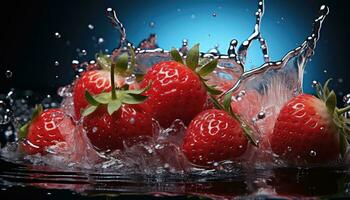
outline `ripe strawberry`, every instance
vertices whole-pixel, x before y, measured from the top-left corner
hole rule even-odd
[[[249,126],[237,115],[232,111],[231,102],[232,93],[230,93],[225,96],[222,106],[213,96],[212,99],[215,105],[218,109],[212,109],[204,111],[196,116],[191,122],[186,132],[183,144],[183,152],[192,163],[204,166],[209,166],[215,162],[219,162],[225,160],[234,160],[241,156],[246,151],[248,143],[247,139],[255,145],[257,144],[255,142],[251,137],[252,132]]]
[[[122,68],[126,69],[128,64],[128,58],[127,54],[123,54],[118,59],[115,65],[112,65],[110,74],[111,78],[111,93],[101,93],[93,97],[87,90],[85,96],[90,105],[82,114],[83,116],[83,126],[91,143],[100,151],[112,151],[118,149],[122,150],[124,141],[134,143],[139,138],[143,136],[152,136],[152,118],[150,114],[145,111],[146,105],[131,105],[134,104],[140,104],[147,98],[141,94],[150,87],[147,87],[142,90],[129,90],[126,88],[115,90],[114,73],[115,68]]]
[[[26,139],[22,143],[23,148],[27,154],[35,154],[37,153],[44,154],[47,147],[65,141],[64,133],[60,131],[60,126],[64,126],[72,130],[76,127],[71,119],[72,118],[67,117],[61,109],[48,109],[44,111],[41,105],[36,107],[36,108],[31,121],[24,125],[20,130],[20,138]]]
[[[248,142],[238,121],[232,118],[229,114],[224,111],[215,109],[211,109],[202,112],[192,120],[188,128],[184,139],[183,150],[188,159],[194,164],[206,166],[212,164],[213,162],[217,162],[225,160],[233,160],[241,155],[246,151]]]
[[[86,132],[88,137],[93,145],[100,151],[104,151],[120,149],[121,151],[123,148],[123,142],[128,144],[132,144],[139,140],[144,136],[152,136],[152,118],[149,113],[146,112],[142,106],[138,105],[122,105],[119,110],[110,115],[107,110],[107,106],[104,105],[99,107],[96,111],[87,116],[83,120],[83,126]]]
[[[349,136],[350,130],[350,120],[345,118],[342,114],[350,109],[350,107],[340,109],[336,108],[336,96],[333,90],[330,93],[328,87],[329,79],[323,88],[316,84],[319,98],[306,94],[302,94],[290,100],[281,110],[274,127],[273,133],[269,135],[269,140],[273,152],[281,157],[285,161],[296,164],[319,163],[324,163],[338,160],[339,154],[343,155],[346,150],[347,142],[345,136]]]
[[[211,61],[201,68],[197,68],[199,59],[199,46],[195,45],[188,53],[186,61],[187,66],[184,65],[181,57],[178,51],[174,50],[171,53],[175,61],[168,61],[157,63],[148,71],[140,85],[141,89],[152,82],[152,86],[145,94],[148,98],[145,103],[150,107],[153,117],[158,120],[161,126],[167,127],[176,119],[180,119],[187,125],[196,115],[202,111],[206,102],[207,96],[206,87],[210,93],[211,92],[218,94],[218,91],[206,85],[203,78],[214,70],[217,64],[217,59]]]
[[[83,73],[81,77],[75,82],[73,93],[73,98],[75,115],[76,119],[80,119],[81,113],[88,105],[88,103],[85,98],[85,90],[94,95],[100,94],[102,92],[111,92],[111,83],[110,72],[112,61],[109,56],[103,55],[99,55],[96,60],[98,64],[103,70],[94,70]],[[119,71],[114,76],[115,83],[117,87],[122,87],[125,83],[124,75],[131,75],[126,70],[130,71],[133,69],[126,69]],[[131,85],[132,88],[138,88],[136,81],[135,84]]]

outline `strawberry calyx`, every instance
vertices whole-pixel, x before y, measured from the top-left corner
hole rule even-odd
[[[257,147],[258,145],[258,144],[257,140],[253,137],[253,133],[252,129],[243,118],[241,118],[238,114],[233,112],[231,105],[232,97],[233,92],[228,92],[230,93],[225,94],[222,105],[214,96],[210,95],[215,107],[220,110],[222,110],[226,112],[233,118],[239,122],[240,122],[240,125],[243,131],[245,136],[251,144]]]
[[[348,143],[347,139],[349,139],[350,137],[350,119],[345,117],[343,114],[350,111],[350,106],[348,106],[344,108],[338,108],[336,104],[337,104],[336,93],[332,90],[330,91],[328,87],[329,83],[332,79],[328,79],[322,87],[320,83],[314,81],[314,87],[316,91],[318,98],[322,100],[325,104],[329,113],[333,118],[332,120],[338,129],[340,146],[340,153],[343,158],[345,154],[347,149]]]
[[[205,63],[204,64],[200,63],[200,59],[199,44],[196,44],[189,50],[186,57],[185,64],[183,58],[178,50],[174,48],[170,51],[170,53],[174,61],[175,61],[186,66],[193,71],[193,72],[197,74],[206,90],[212,95],[218,95],[222,93],[222,91],[218,90],[215,87],[217,86],[211,86],[206,83],[208,80],[204,78],[211,73],[216,69],[218,63],[218,59],[212,59]]]
[[[28,133],[28,130],[33,121],[43,112],[43,106],[41,104],[37,104],[34,109],[31,117],[31,120],[30,120],[21,127],[20,127],[18,136],[18,140],[19,138],[20,140],[26,138]]]
[[[83,112],[81,116],[87,116],[94,112],[98,108],[103,105],[107,105],[107,110],[109,115],[111,115],[115,112],[124,104],[139,104],[144,102],[148,98],[142,94],[150,88],[150,84],[146,87],[140,90],[129,90],[129,85],[125,85],[120,88],[115,87],[114,75],[116,70],[120,72],[127,73],[130,68],[128,65],[128,54],[124,53],[117,58],[115,62],[112,62],[110,69],[110,73],[111,87],[112,88],[111,92],[103,92],[97,95],[93,96],[87,91],[85,91],[85,97],[89,105]],[[131,61],[131,64],[134,65],[135,61]],[[132,52],[131,57],[134,57],[134,54]],[[131,58],[133,60],[136,58]]]

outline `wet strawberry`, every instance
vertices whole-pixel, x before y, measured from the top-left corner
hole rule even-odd
[[[103,92],[111,92],[111,81],[110,72],[112,61],[108,56],[104,55],[100,55],[96,58],[98,65],[103,69],[99,70],[95,70],[84,72],[79,79],[75,82],[74,86],[73,95],[74,107],[75,115],[76,119],[80,119],[82,111],[89,105],[85,98],[85,90],[94,95],[99,94]],[[125,83],[125,76],[130,75],[130,73],[126,72],[125,68],[124,71],[118,71],[114,76],[115,83],[116,87],[122,87]],[[129,87],[133,88],[139,88],[136,82]]]
[[[73,129],[76,128],[71,119],[72,118],[67,117],[61,109],[50,109],[43,111],[42,106],[40,105],[36,107],[36,108],[31,121],[24,125],[20,130],[20,138],[25,139],[22,144],[23,148],[27,154],[34,154],[39,153],[44,154],[47,147],[57,144],[59,142],[64,142],[65,140],[64,134],[68,134],[63,132],[62,132],[60,127],[63,126]]]
[[[212,96],[212,100],[218,109],[212,109],[204,111],[196,116],[191,122],[186,132],[183,144],[183,151],[191,163],[203,166],[209,166],[216,162],[227,160],[235,160],[241,156],[246,152],[248,144],[248,140],[256,145],[255,141],[252,137],[252,132],[249,126],[243,121],[239,115],[233,113],[231,106],[232,93],[228,93],[225,97],[222,105]]]
[[[273,152],[288,162],[297,164],[320,163],[325,163],[339,160],[340,155],[345,153],[347,142],[345,136],[349,136],[350,130],[350,120],[345,118],[342,114],[350,109],[350,107],[340,109],[336,108],[336,97],[334,92],[329,92],[328,86],[328,80],[322,90],[317,84],[319,98],[306,94],[302,94],[290,100],[281,110],[274,127],[273,133],[269,136],[269,140]]]
[[[141,83],[141,88],[151,83],[151,88],[144,94],[149,97],[145,103],[151,108],[152,115],[158,120],[161,126],[168,127],[176,119],[181,119],[186,125],[199,113],[203,110],[207,97],[207,90],[218,94],[218,91],[206,85],[203,77],[207,75],[213,71],[217,64],[217,60],[213,60],[209,62],[204,66],[200,68],[198,65],[199,57],[199,46],[195,45],[189,52],[186,61],[186,65],[184,65],[180,54],[175,50],[172,51],[172,55],[177,62],[173,61],[166,61],[155,64],[147,73]]]
[[[229,160],[234,160],[243,154],[247,150],[248,141],[244,134],[240,123],[223,110],[211,109],[202,112],[193,119],[188,128],[184,139],[183,150],[188,159],[194,164],[206,166],[218,161]]]
[[[147,109],[147,105],[133,105],[135,104],[142,104],[147,97],[142,95],[149,87],[149,86],[141,90],[130,90],[124,87],[118,89],[115,87],[114,74],[114,69],[126,69],[128,65],[128,54],[122,54],[117,60],[115,64],[112,65],[110,75],[111,92],[105,92],[92,96],[89,91],[85,91],[85,96],[89,105],[82,114],[83,116],[83,126],[91,143],[98,151],[112,151],[117,149],[122,150],[124,143],[133,144],[141,137],[152,135],[152,118]]]
[[[129,144],[133,144],[145,136],[152,136],[152,119],[149,113],[146,112],[144,108],[139,105],[122,105],[117,111],[110,115],[107,110],[107,106],[103,106],[99,107],[96,111],[89,115],[83,118],[83,126],[86,132],[87,132],[87,136],[94,147],[100,151],[114,150],[118,149],[123,150],[123,143]]]

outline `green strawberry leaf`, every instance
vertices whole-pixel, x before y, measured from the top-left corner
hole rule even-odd
[[[110,101],[107,105],[107,110],[109,115],[111,115],[116,111],[122,106],[122,102],[118,99]]]
[[[86,89],[85,93],[85,97],[87,101],[90,105],[97,106],[100,104]]]
[[[230,113],[231,112],[232,112],[231,104],[232,98],[232,96],[233,92],[228,92],[230,93],[225,94],[223,102],[223,106],[226,111]]]
[[[126,53],[124,53],[118,57],[115,63],[116,64],[112,64],[112,67],[115,67],[117,73],[124,74],[128,68],[128,54]]]
[[[23,139],[27,137],[29,127],[31,123],[31,121],[28,121],[28,122],[21,127],[20,126],[18,137],[19,140]]]
[[[225,110],[221,104],[220,104],[216,98],[211,95],[210,96],[210,97],[215,107],[216,108],[220,110]]]
[[[100,94],[99,94],[94,97],[93,97],[95,101],[96,101],[100,104],[108,104],[108,102],[109,102],[111,98],[111,94],[109,93],[102,93]],[[96,106],[98,105],[97,103]]]
[[[145,88],[138,90],[129,90],[125,91],[126,93],[131,94],[141,94],[150,89],[150,88],[152,84],[152,82],[149,82],[147,86]]]
[[[26,138],[26,135],[27,137],[29,127],[34,120],[43,112],[43,106],[41,104],[37,104],[34,109],[31,117],[31,120],[30,120],[21,127],[20,126],[18,137],[20,139]]]
[[[207,85],[203,80],[202,82],[203,84],[206,89],[209,93],[210,94],[214,95],[218,95],[222,93],[222,91],[218,90],[213,86],[211,86]]]
[[[208,75],[214,71],[217,66],[218,61],[219,60],[215,59],[211,61],[202,67],[200,69],[198,72],[198,74],[202,77],[204,77]]]
[[[333,114],[336,107],[336,96],[334,92],[335,91],[331,91],[329,95],[327,97],[326,102],[326,106],[328,110],[331,114]]]
[[[82,116],[86,117],[87,116],[94,112],[98,107],[99,106],[90,105],[92,106],[90,106],[82,112]]]
[[[333,78],[329,78],[325,83],[323,87],[323,93],[324,97],[328,97],[330,93],[328,86],[330,82],[332,79]]]
[[[109,70],[112,64],[112,61],[109,55],[101,53],[100,53],[96,55],[96,60],[98,65],[103,69],[107,69]]]
[[[125,94],[121,96],[121,100],[123,103],[130,104],[139,104],[144,102],[147,98],[148,97],[140,94],[125,93],[127,94]]]
[[[347,150],[348,142],[345,135],[341,133],[339,135],[339,145],[341,157],[344,158],[345,154]]]
[[[186,65],[191,69],[194,71],[198,66],[199,56],[199,44],[194,45],[189,51],[188,50],[186,61]]]
[[[179,63],[184,64],[181,56],[178,50],[174,48],[170,51],[170,53],[173,59],[174,60]]]

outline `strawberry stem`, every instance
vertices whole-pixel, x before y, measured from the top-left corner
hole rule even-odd
[[[350,106],[346,106],[348,107],[342,108],[337,110],[337,114],[340,115],[342,114],[350,111]]]
[[[115,100],[116,98],[116,93],[115,84],[114,75],[115,67],[116,67],[115,65],[111,65],[111,70],[110,74],[111,78],[110,76],[111,82],[112,91],[111,89],[112,96],[112,99]]]

